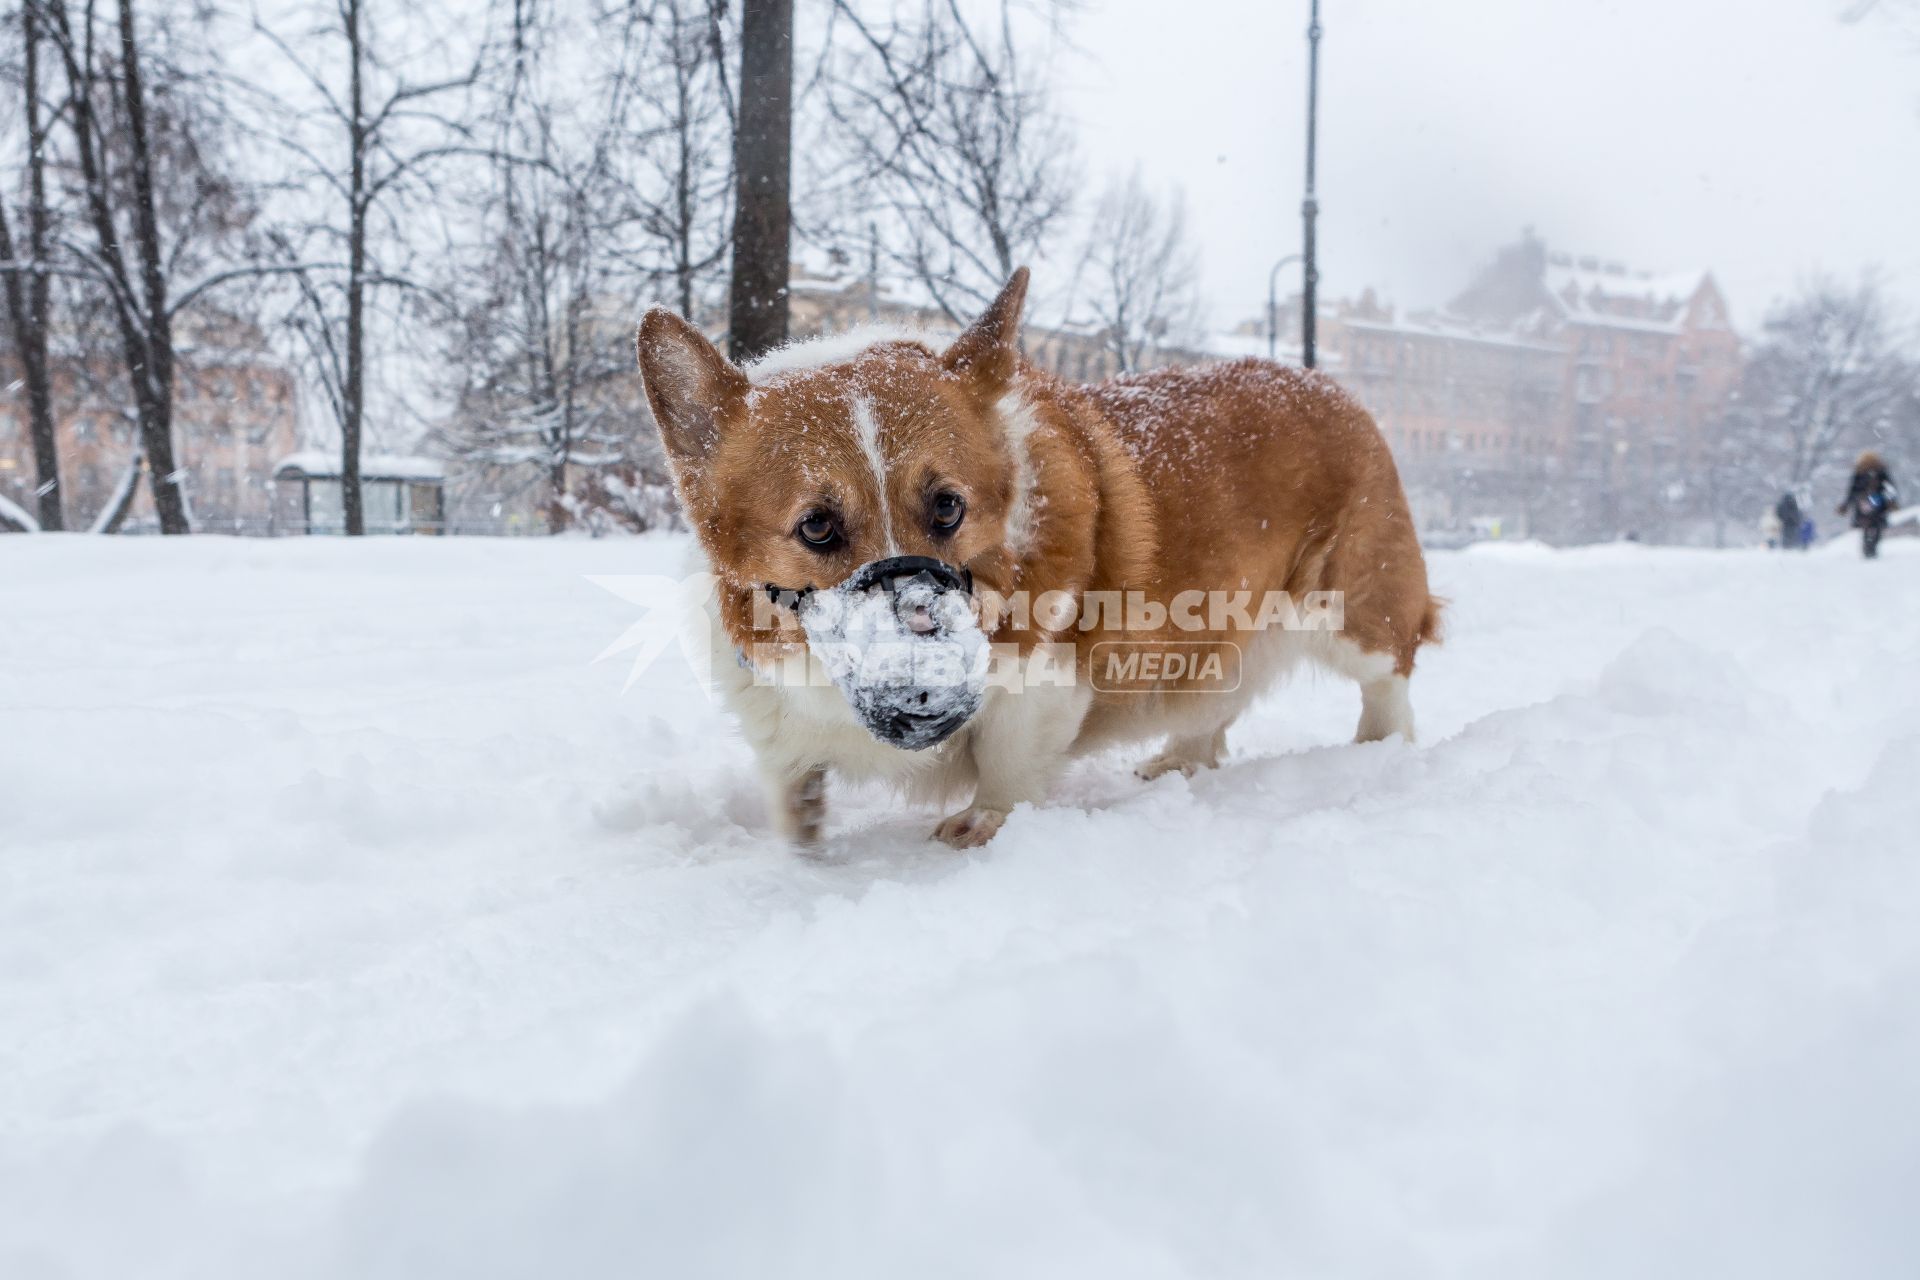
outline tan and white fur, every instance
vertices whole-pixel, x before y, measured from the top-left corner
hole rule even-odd
[[[765,777],[776,826],[803,846],[823,840],[828,777],[885,780],[920,798],[972,795],[932,833],[955,848],[985,844],[1020,803],[1040,804],[1075,755],[1131,741],[1163,742],[1139,771],[1145,778],[1217,765],[1232,720],[1289,668],[1310,661],[1360,684],[1359,741],[1414,734],[1408,687],[1418,647],[1437,638],[1439,612],[1391,455],[1368,414],[1325,376],[1255,360],[1153,371],[1080,387],[1031,366],[1019,355],[1018,328],[1028,277],[1022,268],[978,321],[942,352],[912,338],[794,346],[745,371],[732,365],[688,323],[659,308],[645,316],[636,343],[646,391],[686,514],[716,580],[713,670]],[[791,616],[755,629],[754,597],[769,585],[833,587],[868,562],[894,555],[926,555],[967,570],[984,600],[1054,595],[1077,601],[1128,591],[1165,603],[1181,592],[1342,593],[1342,631],[1122,631],[1113,615],[988,616],[992,639],[1027,663],[1066,651],[1077,679],[989,689],[979,711],[955,735],[924,751],[899,750],[873,737],[827,681],[766,683],[735,659],[739,652],[805,654],[806,636]],[[1232,693],[1181,682],[1103,693],[1088,678],[1094,645],[1123,638],[1237,643],[1244,670]],[[818,546],[811,536],[831,525],[833,540]]]

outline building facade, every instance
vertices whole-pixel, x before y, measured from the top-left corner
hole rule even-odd
[[[790,331],[796,339],[843,332],[866,324],[926,333],[932,342],[950,340],[962,327],[935,307],[903,297],[882,280],[850,272],[844,256],[807,264],[795,263],[790,288]],[[1021,334],[1026,356],[1036,365],[1077,381],[1097,381],[1120,372],[1119,356],[1097,326],[1066,321],[1051,325],[1029,317]],[[1188,362],[1207,357],[1195,350],[1155,351],[1152,363]]]
[[[1721,291],[1709,271],[1654,275],[1595,259],[1555,253],[1530,233],[1498,253],[1444,309],[1404,314],[1366,292],[1356,299],[1321,304],[1317,362],[1369,407],[1394,452],[1422,529],[1437,542],[1479,536],[1533,536],[1567,541],[1628,536],[1683,539],[1698,534],[1705,457],[1741,371],[1741,350]],[[794,271],[792,330],[801,337],[876,323],[949,335],[957,328],[948,317],[892,294],[885,285],[841,262]],[[1023,337],[1029,359],[1072,380],[1093,381],[1118,372],[1118,359],[1101,331],[1069,320],[1029,323]],[[1298,298],[1281,310],[1282,330],[1270,340],[1264,322],[1251,322],[1188,348],[1157,351],[1151,363],[1180,363],[1274,353],[1283,361],[1299,360]]]
[[[1566,540],[1622,537],[1685,538],[1698,533],[1706,457],[1740,376],[1742,356],[1724,297],[1709,271],[1657,276],[1595,259],[1554,253],[1531,234],[1500,252],[1445,309],[1402,315],[1372,297],[1323,305],[1319,322],[1322,365],[1367,404],[1394,451],[1423,529],[1437,539],[1498,533]]]
[[[297,398],[292,373],[270,353],[259,329],[231,319],[213,319],[182,327],[178,340],[173,407],[174,449],[196,528],[206,532],[266,533],[272,511],[272,466],[297,447],[299,436]],[[53,401],[65,516],[70,529],[86,529],[107,507],[139,457],[137,425],[123,371],[114,363],[54,352],[52,362]],[[36,506],[37,477],[29,435],[24,389],[10,378],[0,394],[0,492],[31,512]],[[152,495],[143,469],[125,527],[137,529],[153,521]]]

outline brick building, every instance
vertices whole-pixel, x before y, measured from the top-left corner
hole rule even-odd
[[[1505,249],[1443,310],[1402,315],[1367,294],[1323,306],[1319,327],[1322,364],[1369,406],[1393,447],[1422,526],[1438,536],[1490,529],[1561,539],[1623,536],[1683,539],[1700,517],[1699,475],[1714,431],[1741,373],[1740,345],[1719,287],[1707,271],[1662,275],[1633,272],[1619,264],[1555,253],[1530,234]]]
[[[1444,309],[1402,314],[1367,291],[1357,299],[1321,304],[1318,363],[1369,406],[1396,455],[1421,527],[1438,539],[1493,532],[1572,540],[1609,537],[1686,538],[1701,515],[1698,484],[1708,443],[1740,374],[1741,356],[1724,297],[1708,271],[1654,276],[1595,259],[1553,253],[1531,233],[1499,252]],[[951,322],[837,262],[794,272],[793,329],[797,335],[836,331],[871,322],[951,333]],[[1024,339],[1029,358],[1072,379],[1096,380],[1116,372],[1116,361],[1096,327],[1030,322]],[[1173,363],[1268,353],[1264,322],[1251,322],[1189,350],[1162,351],[1154,359]],[[1299,359],[1298,302],[1283,309],[1277,354],[1285,361]]]
[[[1486,490],[1506,488],[1495,477],[1516,476],[1547,467],[1558,449],[1553,427],[1564,382],[1565,348],[1544,334],[1523,329],[1484,326],[1443,314],[1397,317],[1368,294],[1357,303],[1335,306],[1331,323],[1322,325],[1326,367],[1373,411],[1404,472],[1417,517],[1427,529],[1465,524],[1477,517],[1527,527],[1535,521],[1523,502],[1516,509],[1503,492],[1489,510]]]
[[[1570,490],[1590,490],[1595,504],[1585,517],[1608,532],[1676,531],[1695,510],[1696,479],[1741,370],[1741,351],[1724,296],[1708,270],[1662,275],[1630,272],[1619,264],[1549,252],[1531,235],[1501,253],[1450,309],[1481,322],[1534,331],[1567,348],[1552,446]]]
[[[229,318],[213,317],[182,325],[178,333],[173,415],[176,462],[182,468],[196,528],[208,532],[265,533],[271,511],[271,473],[275,461],[299,447],[297,398],[292,374],[271,352],[257,327]],[[116,359],[88,358],[55,349],[52,360],[53,398],[65,511],[69,528],[86,529],[110,500],[136,453],[137,429],[123,370]],[[28,432],[25,394],[10,374],[0,386],[0,492],[31,512],[35,507],[36,472]],[[126,527],[137,528],[153,519],[151,494],[144,474]]]
[[[851,272],[848,258],[843,254],[803,264],[795,262],[790,287],[790,331],[796,339],[834,333],[869,324],[926,332],[935,342],[955,336],[961,327],[933,306],[903,297],[883,282]],[[1097,381],[1119,371],[1119,360],[1097,326],[1069,321],[1051,325],[1029,316],[1022,337],[1027,357],[1041,367],[1081,381]],[[1155,357],[1163,361],[1186,361],[1205,357],[1197,352],[1161,352]]]

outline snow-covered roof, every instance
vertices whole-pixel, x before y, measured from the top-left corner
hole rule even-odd
[[[1668,336],[1676,335],[1682,330],[1681,316],[1677,315],[1670,319],[1649,319],[1597,311],[1580,311],[1569,314],[1566,318],[1573,324]]]
[[[369,454],[361,457],[362,480],[444,481],[446,472],[445,463],[440,460],[421,456]],[[302,475],[319,478],[337,478],[341,473],[339,454],[321,450],[305,450],[285,456],[274,466],[274,476]]]
[[[869,283],[864,277],[852,275],[824,276],[796,273],[789,280],[788,289],[791,294],[835,295],[859,292],[865,292]],[[891,297],[890,291],[883,282],[878,291],[879,297]]]
[[[1397,321],[1349,319],[1345,322],[1349,329],[1386,334],[1398,333],[1521,350],[1557,353],[1564,353],[1565,345],[1518,335],[1510,330],[1481,328],[1467,322],[1436,315],[1417,315]]]
[[[1206,334],[1190,347],[1180,348],[1194,355],[1220,359],[1267,358],[1269,354],[1268,341],[1264,333],[1238,332],[1216,332]],[[1277,346],[1274,357],[1284,364],[1300,363],[1303,353],[1300,343],[1283,339]],[[1324,366],[1339,364],[1342,359],[1340,353],[1323,345],[1316,353],[1317,365]]]
[[[1583,299],[1597,293],[1609,298],[1637,300],[1652,303],[1675,303],[1688,301],[1706,281],[1709,272],[1703,269],[1661,274],[1628,272],[1624,269],[1585,267],[1569,263],[1549,263],[1545,270],[1544,279],[1547,287],[1558,296],[1570,288]]]
[[[1222,358],[1263,357],[1268,356],[1268,339],[1264,333],[1221,332],[1207,334],[1196,344],[1198,353]],[[1276,350],[1279,355],[1299,358],[1298,345],[1281,342]]]
[[[1687,305],[1710,279],[1706,269],[1667,273],[1630,273],[1621,267],[1599,265],[1588,258],[1577,262],[1560,258],[1548,262],[1541,279],[1544,287],[1563,316],[1571,321],[1650,332],[1677,333],[1685,316]]]

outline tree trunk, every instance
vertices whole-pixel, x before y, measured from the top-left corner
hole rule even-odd
[[[170,416],[172,350],[162,288],[159,311],[163,326],[159,336],[149,332],[140,310],[115,220],[103,147],[104,135],[94,109],[93,90],[98,75],[92,60],[92,25],[88,25],[84,47],[76,38],[68,8],[58,0],[47,0],[45,11],[54,24],[70,88],[69,112],[87,211],[98,245],[99,260],[111,286],[114,316],[133,393],[142,448],[152,465],[152,487],[163,533],[189,532],[173,463]],[[134,73],[125,94],[129,107],[129,147],[140,162],[149,159],[143,100],[139,92],[137,49],[132,40],[130,0],[121,0],[123,59]],[[158,236],[152,208],[151,167],[145,168],[146,219],[136,239],[141,250],[150,254],[143,275],[158,272]],[[154,361],[155,347],[162,349],[162,362]],[[134,102],[142,104],[137,114],[131,109]],[[148,315],[154,310],[149,296]]]
[[[150,466],[150,485],[163,534],[189,534],[190,525],[181,491],[182,474],[175,463],[171,432],[171,401],[174,356],[153,183],[152,159],[131,0],[120,0],[119,17],[124,99],[128,115],[130,160],[134,181],[136,237],[146,311],[144,367],[133,372],[136,398],[140,405],[145,448]]]
[[[349,115],[350,169],[349,252],[347,293],[346,368],[342,422],[342,496],[346,535],[363,536],[365,527],[361,473],[361,452],[364,399],[364,308],[367,223],[366,166],[367,125],[363,103],[363,55],[359,0],[347,0],[343,12],[350,57],[350,88]]]
[[[5,273],[6,302],[27,396],[29,434],[36,465],[39,524],[44,531],[57,531],[65,528],[48,360],[50,278],[45,268],[50,219],[45,186],[45,137],[40,120],[37,11],[31,3],[22,6],[24,114],[28,148],[28,200],[24,257],[35,265],[33,271]],[[0,208],[0,260],[16,260],[18,256],[3,212]]]
[[[32,295],[36,283],[43,283],[44,271],[16,270],[4,272],[4,287],[9,322],[27,393],[29,433],[37,469],[38,526],[48,531],[63,529],[57,450],[52,415],[44,321],[35,320]],[[16,261],[16,252],[3,207],[0,207],[0,260]],[[29,250],[27,259],[38,262],[41,256]]]
[[[792,42],[792,0],[743,0],[740,98],[735,143],[737,192],[729,318],[731,357],[737,362],[752,359],[781,344],[787,338],[790,225]]]

